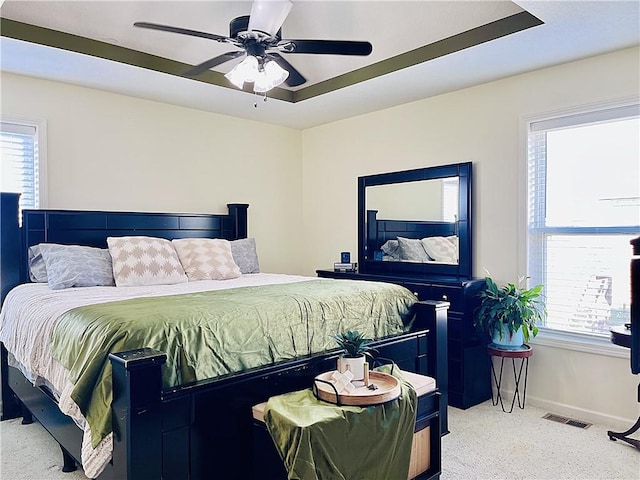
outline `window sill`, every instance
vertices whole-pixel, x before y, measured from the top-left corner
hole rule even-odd
[[[621,358],[629,358],[629,349],[613,344],[608,337],[595,337],[590,335],[546,329],[541,327],[537,336],[529,342],[533,345],[538,345],[600,355]]]

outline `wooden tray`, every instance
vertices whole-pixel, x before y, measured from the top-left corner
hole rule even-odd
[[[351,382],[357,387],[350,393],[344,391],[336,395],[336,390],[331,383],[332,375],[335,371],[329,371],[319,375],[314,379],[313,390],[316,397],[322,400],[339,405],[358,406],[364,406],[380,404],[393,400],[400,396],[401,388],[399,380],[395,377],[385,373],[373,371],[369,373],[370,383],[375,385],[379,388],[375,390],[368,389],[362,381],[355,381]]]

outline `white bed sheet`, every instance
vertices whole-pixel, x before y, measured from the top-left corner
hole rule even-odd
[[[83,469],[88,477],[96,478],[110,460],[113,440],[110,434],[94,449],[91,445],[89,428],[78,408],[70,397],[72,386],[69,380],[69,373],[61,364],[51,357],[51,338],[58,318],[68,310],[81,306],[123,300],[130,298],[160,296],[216,290],[221,290],[239,287],[289,283],[314,280],[318,278],[294,275],[258,273],[243,275],[235,279],[225,280],[208,280],[169,285],[134,287],[87,287],[52,290],[44,283],[30,283],[17,286],[8,293],[0,312],[0,339],[8,350],[10,364],[20,369],[34,385],[47,385],[59,399],[60,409],[72,418],[84,431],[82,454]]]

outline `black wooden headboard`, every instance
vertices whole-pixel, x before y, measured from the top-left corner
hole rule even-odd
[[[58,210],[23,210],[22,215],[22,227],[18,226],[18,194],[8,193],[0,193],[1,212],[0,227],[1,244],[0,249],[0,280],[2,301],[8,291],[15,286],[28,281],[28,262],[27,253],[30,246],[45,242],[50,243],[73,244],[107,248],[107,237],[134,235],[159,237],[170,239],[190,237],[236,239],[247,237],[247,214],[248,204],[228,204],[229,214],[197,214]]]

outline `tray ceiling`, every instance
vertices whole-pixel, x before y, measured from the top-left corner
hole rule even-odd
[[[25,1],[7,0],[0,6],[2,70],[91,87],[299,128],[304,128],[349,116],[545,66],[638,44],[638,2],[418,1],[296,1],[282,28],[282,38],[345,40],[369,40],[374,46],[370,57],[298,54],[285,56],[308,80],[297,88],[278,88],[268,93],[269,101],[265,104],[251,93],[237,90],[223,77],[240,59],[224,63],[192,79],[183,75],[190,67],[235,48],[206,39],[135,28],[134,21],[161,23],[228,36],[230,20],[251,12],[251,2],[203,1]],[[564,27],[564,47],[556,42],[555,53],[548,52],[549,35],[558,37]],[[594,30],[597,39],[580,38]],[[602,25],[605,19],[616,24]],[[582,24],[583,35],[576,29]]]

